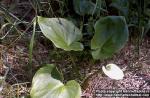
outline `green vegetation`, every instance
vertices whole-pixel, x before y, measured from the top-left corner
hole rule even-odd
[[[80,86],[77,82],[72,80],[73,81],[68,81],[65,86],[60,80],[62,80],[62,77],[59,76],[62,76],[58,70],[57,70],[55,65],[49,64],[44,67],[38,70],[38,71],[33,78],[31,93],[31,98],[55,98],[53,97],[58,98],[80,98],[81,94],[81,90]],[[55,74],[52,74],[53,73]]]
[[[104,62],[112,57],[118,53],[119,54],[120,50],[125,46],[127,42],[133,43],[136,45],[135,52],[135,56],[139,58],[139,51],[142,41],[148,34],[150,27],[150,0],[28,0],[21,1],[21,0],[12,1],[2,0],[0,4],[0,38],[1,44],[5,47],[0,50],[2,59],[0,63],[5,66],[7,70],[5,71],[3,76],[5,79],[0,79],[3,83],[0,83],[0,85],[4,85],[4,81],[7,83],[7,75],[10,71],[11,74],[11,66],[8,61],[5,57],[6,52],[13,47],[18,43],[23,40],[26,44],[22,45],[25,47],[28,47],[27,55],[28,60],[26,64],[24,64],[25,71],[28,76],[30,83],[29,89],[31,88],[29,95],[25,94],[24,97],[39,98],[80,98],[82,93],[81,90],[83,86],[80,84],[84,83],[84,77],[81,73],[80,66],[81,62],[85,60],[92,64]],[[40,59],[36,67],[34,62],[36,57],[42,58],[42,55],[37,55],[35,50],[41,47],[35,46],[41,43],[48,51],[46,57],[49,61],[47,63],[45,59]],[[71,78],[65,76],[66,72],[62,76],[63,69],[65,69],[63,65],[71,67]],[[19,98],[22,96],[17,94],[15,95],[9,95],[13,98]],[[24,12],[20,11],[21,5]],[[4,88],[0,86],[0,90]],[[64,61],[67,60],[67,63]]]

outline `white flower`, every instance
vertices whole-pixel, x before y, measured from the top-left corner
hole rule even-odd
[[[123,71],[115,64],[110,64],[106,65],[106,67],[102,66],[102,69],[105,74],[112,79],[118,80],[123,79],[124,75]]]

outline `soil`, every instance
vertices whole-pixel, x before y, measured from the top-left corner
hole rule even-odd
[[[150,91],[150,39],[146,38],[142,43],[139,49],[139,56],[135,50],[136,46],[128,42],[128,44],[118,53],[112,58],[107,60],[101,61],[97,61],[93,63],[88,59],[93,59],[89,57],[79,61],[77,58],[73,58],[76,64],[81,65],[83,66],[78,66],[80,72],[79,72],[82,77],[83,82],[74,75],[70,75],[72,74],[72,66],[67,66],[72,63],[71,62],[68,57],[62,50],[58,50],[59,54],[60,55],[53,55],[55,50],[54,51],[50,50],[50,51],[44,46],[40,43],[36,43],[36,48],[33,53],[33,76],[36,71],[41,65],[43,63],[52,63],[57,64],[58,68],[63,72],[66,82],[68,80],[75,79],[79,82],[82,83],[82,94],[83,98],[106,98],[104,97],[94,97],[95,95],[96,90],[103,90],[103,89],[107,90],[111,89],[120,90],[118,89],[125,90],[146,90]],[[25,42],[26,41],[20,41],[15,46],[8,49],[4,52],[4,50],[7,48],[1,44],[0,49],[1,50],[0,73],[3,77],[8,69],[8,72],[6,76],[6,80],[3,84],[1,95],[4,98],[10,98],[13,96],[24,96],[29,95],[30,88],[31,86],[32,76],[29,75],[28,72],[27,66],[29,65],[28,50],[27,46]],[[106,76],[105,76],[101,70],[101,67],[109,63],[114,63],[118,65],[122,69],[123,69],[125,75],[123,79],[118,81],[113,80]],[[56,57],[52,59],[51,56]],[[121,97],[124,98],[129,98],[127,97]]]
[[[142,94],[146,94],[147,91],[148,97],[140,96],[137,98],[149,98],[150,86],[150,47],[150,41],[149,39],[145,41],[144,41],[140,47],[139,53],[139,57],[135,57],[135,46],[130,44],[123,48],[122,51],[111,60],[108,60],[107,63],[114,63],[121,67],[124,71],[125,76],[124,77],[122,80],[113,80],[106,76],[101,72],[96,72],[91,75],[90,74],[90,78],[87,78],[83,84],[86,86],[84,90],[83,91],[83,98],[106,98],[104,97],[100,97],[100,94],[98,97],[98,93],[97,91],[101,92],[104,91],[115,90],[113,91],[122,90],[127,90],[127,92],[130,92],[134,90],[138,92],[144,90],[146,91]],[[121,98],[136,98],[138,97],[137,96],[131,97],[127,97],[118,97]],[[104,64],[101,64],[98,66],[102,66]],[[105,97],[108,98],[112,98],[112,96],[110,97]]]

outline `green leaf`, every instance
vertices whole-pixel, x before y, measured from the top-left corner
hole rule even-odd
[[[82,38],[82,34],[81,32],[72,22],[62,18],[45,18],[38,16],[38,22],[43,34],[50,40],[51,40],[56,47],[59,48],[63,49],[67,51],[73,50],[76,51],[82,51],[83,49],[83,45],[78,41]]]
[[[32,69],[32,65],[31,67],[32,64],[32,62],[33,54],[32,56],[34,44],[35,42],[34,43],[35,37],[35,33],[37,20],[36,17],[33,19],[33,31],[32,36],[30,41],[29,50],[29,69],[33,70]]]
[[[105,9],[101,8],[101,4],[102,4],[101,0],[96,0],[96,4],[94,3],[90,0],[73,0],[74,9],[77,14],[84,16],[85,15],[89,15],[98,14],[99,16],[100,11],[104,11],[107,12]]]
[[[105,59],[112,56],[115,53],[121,49],[125,44],[128,39],[128,28],[124,17],[122,16],[108,16],[103,18],[102,18],[97,21],[94,28],[95,29],[95,33],[91,41],[91,48],[93,51],[92,50],[92,55],[94,59]]]
[[[51,74],[52,77],[58,80],[63,81],[63,77],[62,73],[58,71],[57,67],[53,64],[46,64],[44,67],[40,68],[41,69],[37,71],[35,75],[35,76],[39,74],[47,73]]]
[[[92,13],[92,12],[94,8],[94,4],[92,2],[85,0],[73,0],[74,8],[75,12],[80,15],[83,15],[87,14]]]
[[[150,16],[150,0],[145,0],[144,3],[144,14],[146,14],[149,18]]]
[[[91,2],[87,0],[73,0],[74,9],[77,14],[82,15],[89,14],[93,12],[95,4],[94,4]]]
[[[31,92],[30,91],[31,98],[80,98],[81,94],[81,90],[80,86],[76,81],[72,80],[66,83],[66,85],[65,85],[59,80],[58,80],[52,76],[53,70],[56,70],[56,69],[55,65],[51,64],[50,64],[46,65],[46,66],[39,69],[33,78]],[[58,71],[54,71],[56,72]]]
[[[129,6],[128,0],[112,0],[112,3],[109,5],[117,9],[120,13],[120,15],[126,16],[127,17],[128,16]]]

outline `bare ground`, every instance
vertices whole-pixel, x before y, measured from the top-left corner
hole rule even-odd
[[[96,98],[94,97],[95,93],[95,90],[104,89],[134,89],[141,90],[143,89],[150,90],[150,40],[148,37],[147,39],[143,41],[140,47],[139,54],[138,56],[135,50],[135,45],[128,43],[124,48],[111,59],[106,60],[102,61],[98,61],[94,62],[91,58],[86,59],[86,58],[79,61],[78,60],[77,58],[74,58],[80,72],[81,78],[85,80],[82,85],[83,88],[82,93],[83,98]],[[1,76],[7,75],[6,76],[6,82],[3,82],[1,87],[2,89],[0,98],[12,98],[12,96],[15,96],[19,98],[20,96],[29,95],[29,93],[31,85],[32,75],[29,75],[28,72],[27,66],[29,65],[28,52],[28,45],[23,42],[25,41],[22,41],[17,44],[7,49],[7,47],[3,45],[0,45],[1,60],[0,61],[0,72]],[[62,71],[66,80],[75,79],[81,83],[83,82],[73,75],[72,74],[72,66],[68,66],[72,64],[72,63],[69,58],[69,57],[64,54],[66,53],[62,51],[58,51],[61,52],[58,54],[53,51],[49,50],[41,44],[37,43],[34,49],[33,60],[33,74],[40,67],[42,63],[55,63]],[[105,65],[109,63],[114,63],[121,67],[124,70],[125,76],[123,80],[115,81],[110,79],[101,72],[101,68],[104,64]],[[95,97],[98,98],[104,98],[102,97]]]
[[[123,47],[122,51],[111,60],[108,60],[107,63],[114,63],[121,67],[124,71],[125,76],[124,77],[122,80],[116,81],[109,78],[102,73],[100,72],[96,72],[91,75],[90,78],[87,78],[84,83],[86,87],[84,88],[83,93],[83,98],[106,98],[104,97],[94,97],[95,95],[96,90],[107,90],[111,89],[122,90],[137,90],[137,91],[141,90],[145,90],[148,92],[150,92],[150,40],[145,40],[140,47],[139,53],[139,57],[135,57],[135,46],[128,44],[124,49]],[[136,98],[138,97],[120,97],[123,98]],[[149,97],[144,97],[141,96],[137,98],[148,98]],[[98,65],[100,66],[104,65],[102,64]],[[107,98],[109,98],[108,96]],[[111,96],[110,98],[112,98]]]

